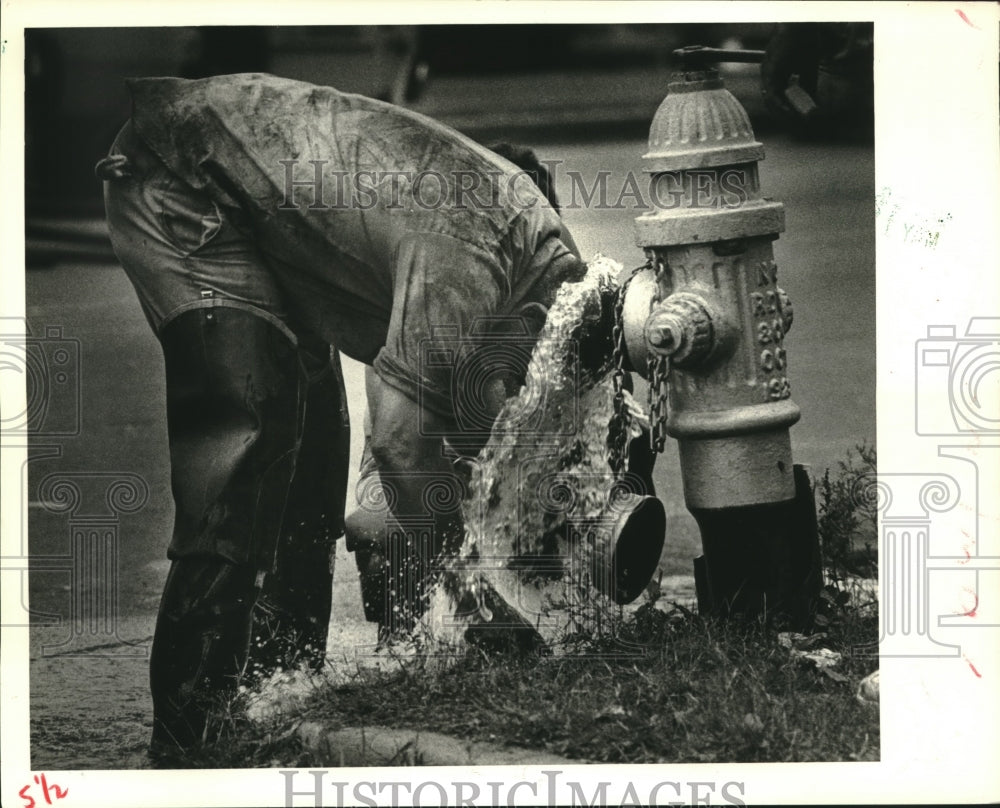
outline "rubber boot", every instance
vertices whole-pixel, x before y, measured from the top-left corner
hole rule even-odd
[[[302,439],[272,571],[264,576],[262,594],[254,609],[254,627],[248,669],[250,676],[264,676],[274,671],[302,665],[318,671],[325,663],[337,538],[343,534],[350,445],[350,425],[339,355],[325,346],[311,353],[302,352],[306,367],[316,366],[308,382]]]
[[[217,557],[190,557],[174,561],[169,572],[156,624],[150,666],[150,683],[155,717],[149,753],[156,764],[183,763],[185,755],[223,729],[220,725],[213,734],[209,726],[209,715],[225,716],[228,701],[235,694],[249,644],[252,608],[256,596],[255,571],[248,565],[237,566]]]
[[[231,301],[208,300],[172,319],[160,332],[166,370],[168,432],[175,511],[174,531],[168,555],[173,560],[157,621],[149,674],[155,712],[151,753],[187,750],[204,738],[213,707],[230,695],[247,661],[252,611],[261,573],[271,570],[299,442],[304,374],[292,335],[267,314]]]

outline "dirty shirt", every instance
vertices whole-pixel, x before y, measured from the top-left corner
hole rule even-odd
[[[211,197],[254,244],[286,293],[289,310],[299,323],[356,360],[372,365],[385,382],[432,410],[451,418],[453,371],[441,357],[454,357],[455,340],[488,333],[494,320],[509,332],[511,317],[528,304],[550,305],[559,284],[580,279],[584,267],[560,239],[561,220],[529,178],[508,162],[452,129],[416,113],[355,94],[262,74],[242,74],[201,79],[147,78],[128,81],[133,101],[133,125],[138,136],[182,181]]]

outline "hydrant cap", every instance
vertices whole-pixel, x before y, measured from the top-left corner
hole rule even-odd
[[[649,133],[649,150],[643,157],[646,170],[653,173],[694,169],[751,162],[764,159],[763,145],[756,140],[746,111],[733,95],[723,87],[716,70],[708,70],[678,72],[668,87],[668,93],[655,114]]]

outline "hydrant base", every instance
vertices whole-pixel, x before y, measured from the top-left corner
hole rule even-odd
[[[785,429],[775,431],[759,432],[716,439],[678,440],[686,506],[690,509],[724,509],[766,503],[777,503],[793,499],[796,494],[789,432]]]
[[[797,630],[809,628],[822,584],[822,576],[813,491],[806,468],[795,465],[796,496],[791,501],[717,509],[690,509],[701,530],[704,555],[694,562],[700,612],[715,615],[781,618]]]

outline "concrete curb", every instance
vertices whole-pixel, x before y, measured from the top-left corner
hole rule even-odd
[[[571,765],[586,764],[587,760],[572,760],[552,753],[516,747],[503,747],[489,743],[455,738],[436,732],[380,727],[352,727],[333,729],[319,721],[306,721],[298,728],[298,735],[304,746],[316,757],[315,765],[326,766],[459,766],[482,765]]]

